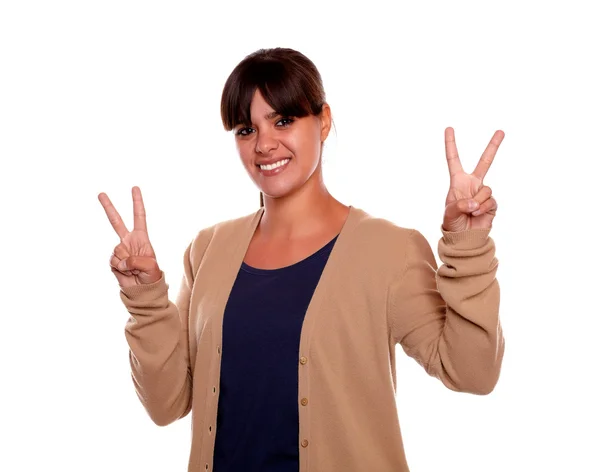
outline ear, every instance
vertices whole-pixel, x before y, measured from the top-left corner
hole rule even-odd
[[[331,119],[331,111],[330,106],[324,102],[322,110],[320,114],[321,126],[321,142],[324,142],[328,136],[329,132],[330,132],[332,120]]]

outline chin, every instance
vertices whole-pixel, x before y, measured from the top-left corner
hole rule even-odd
[[[263,194],[265,198],[279,199],[287,197],[296,193],[309,183],[310,177],[301,174],[292,171],[294,169],[287,169],[287,172],[282,172],[283,175],[265,176],[261,174],[255,175],[257,174],[251,175],[256,186]]]
[[[260,190],[263,194],[265,198],[280,199],[289,196],[295,192],[293,190],[283,191],[270,191]]]
[[[274,185],[268,186],[258,187],[263,194],[265,198],[281,199],[292,195],[302,188],[302,184],[295,185],[291,184],[275,186]]]

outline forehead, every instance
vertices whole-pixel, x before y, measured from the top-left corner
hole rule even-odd
[[[253,119],[261,117],[266,114],[271,113],[275,111],[264,98],[258,89],[254,93],[251,101],[250,108],[250,112]]]

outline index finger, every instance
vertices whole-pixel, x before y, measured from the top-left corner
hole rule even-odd
[[[137,230],[147,231],[146,218],[145,208],[142,197],[140,188],[136,186],[132,188],[133,205],[134,213],[134,229]]]
[[[490,167],[494,159],[496,153],[505,135],[502,130],[497,130],[494,134],[488,145],[482,155],[475,169],[472,174],[482,180],[486,174]]]
[[[456,144],[454,132],[453,128],[449,127],[445,129],[445,141],[446,157],[450,174],[451,177],[458,173],[463,172],[463,169],[460,161]]]
[[[122,239],[129,233],[122,219],[116,209],[113,205],[108,196],[104,193],[99,193],[98,198],[103,207],[110,222],[117,234]]]

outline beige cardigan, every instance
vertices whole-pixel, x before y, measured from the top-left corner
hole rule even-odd
[[[420,231],[400,227],[352,207],[323,272],[304,319],[299,348],[298,371],[299,446],[300,472],[408,472],[395,401],[396,382],[395,345],[400,342],[405,352],[452,390],[483,394],[491,392],[498,379],[504,351],[504,341],[499,320],[499,286],[495,276],[498,264],[489,230],[470,230],[453,233],[443,231],[437,248],[443,264],[439,269],[430,246]],[[130,315],[125,329],[135,390],[150,417],[157,425],[166,425],[192,412],[192,441],[188,472],[212,471],[220,376],[222,325],[225,305],[252,236],[264,209],[255,213],[216,224],[199,232],[184,252],[184,277],[175,303],[170,302],[165,277],[152,284],[121,288],[120,296]]]

